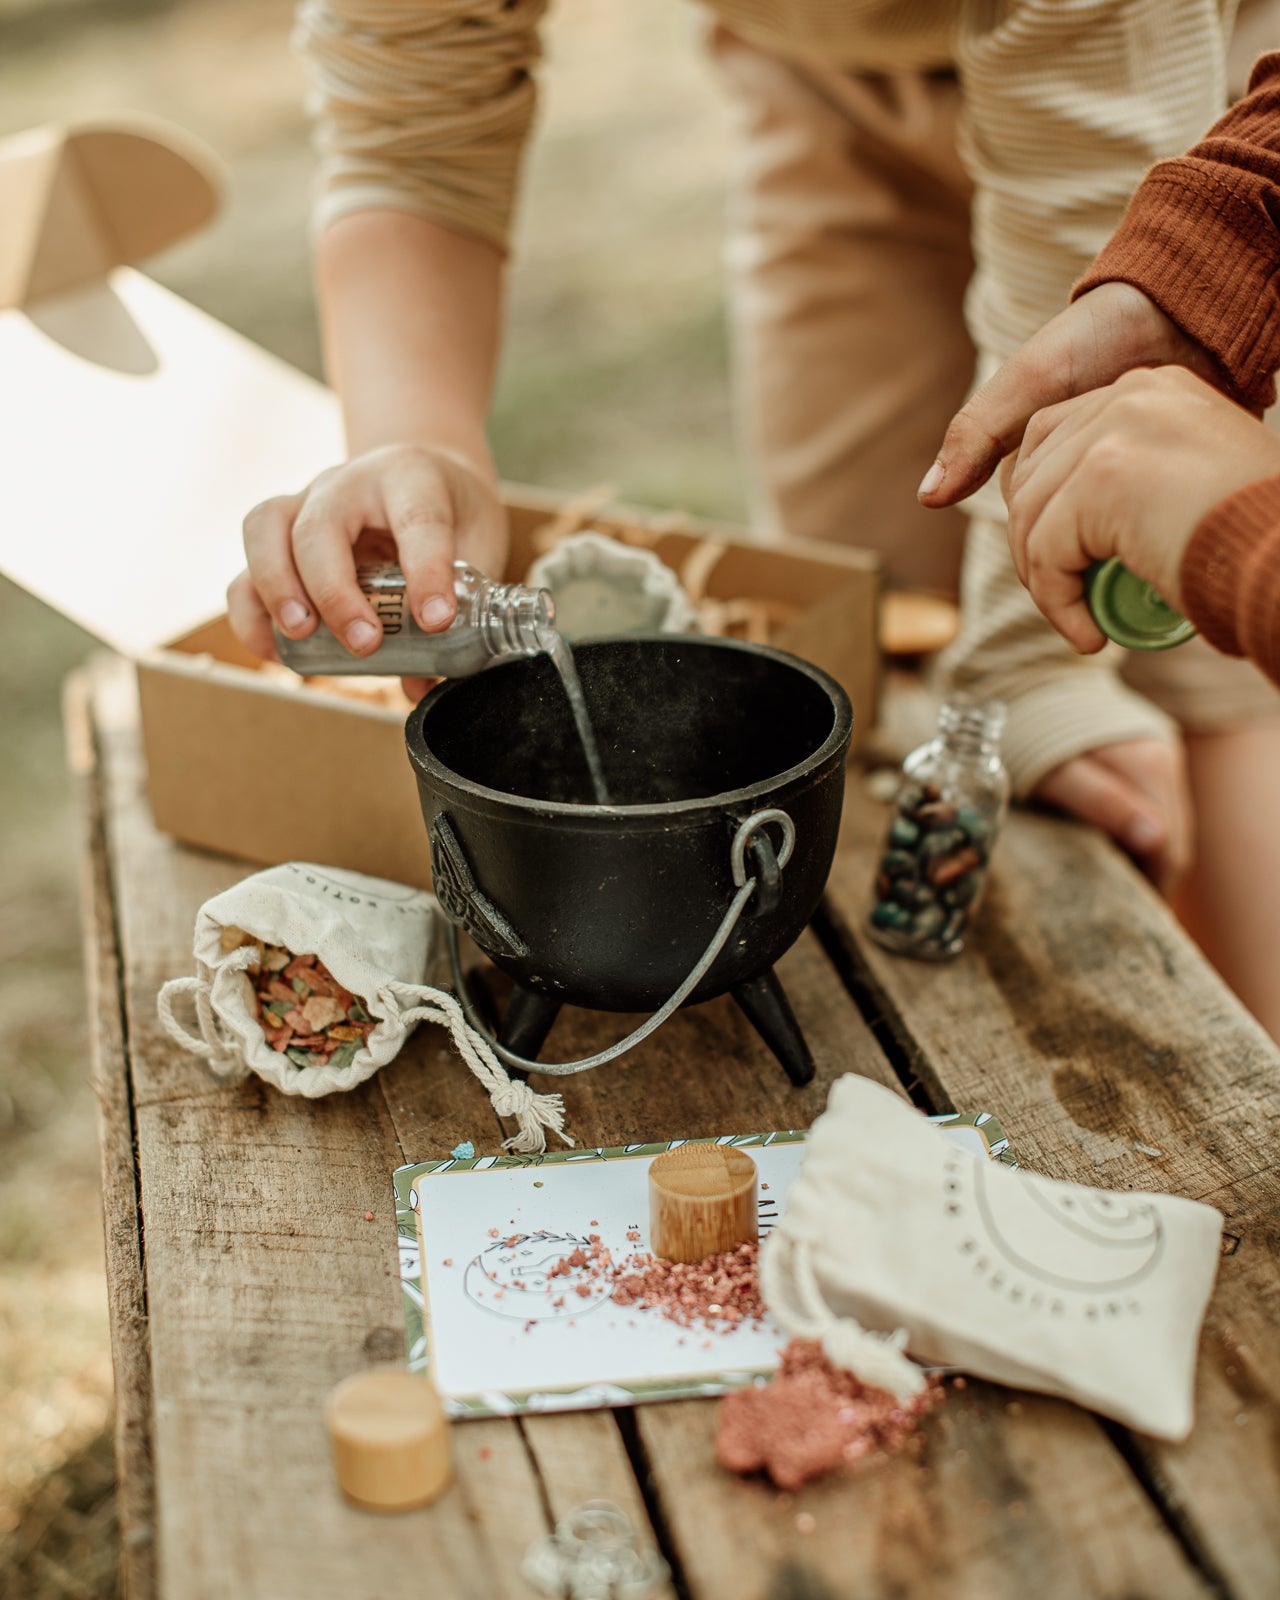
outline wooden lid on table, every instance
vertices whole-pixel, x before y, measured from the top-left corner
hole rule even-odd
[[[686,1143],[655,1158],[649,1168],[650,1216],[650,1246],[656,1256],[671,1261],[694,1262],[758,1239],[757,1174],[755,1163],[738,1148],[702,1143]]]
[[[352,1503],[367,1509],[397,1511],[431,1503],[447,1488],[451,1475],[447,1421],[437,1391],[429,1382],[402,1369],[388,1366],[359,1373],[339,1384],[327,1401],[325,1414],[335,1473],[341,1491]]]
[[[883,594],[880,604],[879,643],[884,654],[893,657],[930,655],[938,653],[950,643],[958,631],[959,613],[956,604],[945,597],[920,591],[895,591]]]

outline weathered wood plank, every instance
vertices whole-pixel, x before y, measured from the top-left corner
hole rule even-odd
[[[807,934],[780,968],[796,1013],[823,1065],[811,1086],[796,1091],[734,1004],[727,998],[681,1012],[622,1060],[583,1074],[554,1079],[536,1074],[529,1081],[539,1091],[557,1090],[565,1095],[567,1128],[579,1142],[596,1145],[808,1125],[821,1109],[836,1074],[857,1068],[891,1084],[896,1081],[881,1052],[841,993],[834,974],[813,937]],[[408,1161],[443,1155],[460,1139],[470,1138],[481,1153],[497,1149],[502,1132],[479,1086],[458,1060],[439,1029],[426,1030],[380,1079]],[[521,1424],[556,1518],[586,1498],[601,1496],[616,1501],[639,1531],[650,1519],[614,1417],[600,1413],[526,1418]],[[552,1059],[569,1059],[591,1054],[624,1035],[642,1018],[570,1010],[557,1021],[543,1053]],[[730,1593],[711,1584],[698,1593]]]
[[[1007,1395],[974,1385],[929,1424],[922,1461],[896,1459],[859,1478],[832,1478],[791,1497],[731,1477],[714,1464],[715,1403],[685,1402],[640,1407],[633,1415],[674,1553],[690,1595],[745,1600],[791,1594],[924,1600],[1022,1595],[1033,1578],[1038,1593],[1073,1600],[1081,1596],[1202,1596],[1204,1587],[1096,1421],[1050,1401],[1018,1396],[1011,1414]],[[897,1080],[855,1006],[841,987],[812,935],[807,934],[779,965],[780,974],[819,1064],[814,1085],[797,1092],[727,1000],[680,1014],[623,1062],[561,1081],[576,1136],[591,1144],[804,1125],[821,1110],[831,1082],[844,1071],[862,1071],[897,1089]],[[560,1059],[586,1054],[624,1032],[624,1020],[567,1010],[547,1043]],[[703,1065],[719,1061],[733,1067],[709,1072]],[[539,1089],[553,1080],[533,1076]]]
[[[854,1600],[984,1600],[1033,1594],[1048,1600],[1131,1600],[1131,1596],[1204,1597],[1210,1592],[1166,1533],[1156,1513],[1092,1419],[1058,1402],[1003,1393],[975,1383],[929,1422],[920,1458],[898,1457],[855,1476],[828,1477],[789,1497],[756,1482],[731,1479],[713,1464],[714,1402],[646,1407],[636,1413],[656,1467],[691,1594],[747,1600],[818,1596]]]
[[[1201,1349],[1195,1432],[1183,1445],[1167,1446],[1134,1436],[1133,1457],[1191,1550],[1239,1596],[1274,1596],[1280,1583],[1280,1461],[1273,1446],[1280,1429],[1280,1188],[1276,1136],[1280,1126],[1280,1054],[1199,955],[1146,883],[1098,835],[1069,823],[1022,812],[1011,817],[997,856],[989,899],[976,923],[969,951],[953,963],[935,966],[892,957],[863,937],[862,926],[885,810],[854,789],[829,894],[834,924],[855,981],[882,1007],[904,1053],[939,1106],[981,1103],[1001,1118],[1028,1168],[1110,1188],[1170,1191],[1210,1202],[1224,1211],[1227,1243]]]
[[[164,1600],[389,1595],[431,1573],[442,1594],[481,1597],[524,1594],[518,1558],[547,1525],[534,1472],[517,1426],[509,1422],[475,1423],[450,1493],[434,1508],[390,1520],[361,1514],[343,1505],[332,1482],[322,1426],[322,1402],[334,1381],[377,1360],[401,1358],[403,1343],[389,1177],[402,1155],[377,1084],[317,1103],[281,1096],[256,1080],[234,1088],[216,1084],[161,1033],[154,1019],[155,991],[163,977],[190,970],[190,933],[200,900],[243,875],[244,866],[182,850],[155,833],[146,814],[137,762],[135,713],[127,680],[114,670],[98,682],[93,703],[104,754],[111,881],[122,933],[126,1022],[136,1119],[154,1415],[158,1589]]]
[[[806,935],[780,968],[792,1003],[823,1065],[811,1086],[796,1091],[731,1000],[727,998],[681,1012],[623,1059],[583,1074],[554,1079],[534,1073],[530,1084],[540,1091],[557,1090],[565,1095],[567,1129],[582,1143],[596,1145],[808,1125],[821,1109],[835,1075],[856,1066],[887,1083],[896,1082],[882,1054],[850,1005],[812,935]],[[459,1139],[470,1138],[480,1153],[496,1150],[503,1133],[478,1085],[458,1060],[440,1030],[426,1030],[380,1079],[409,1161],[445,1154]],[[525,1418],[521,1423],[554,1516],[559,1517],[587,1498],[602,1496],[617,1502],[637,1529],[658,1540],[616,1420],[608,1412]],[[624,1036],[642,1018],[569,1009],[557,1021],[543,1053],[554,1060],[585,1056]],[[657,1499],[666,1520],[666,1445],[656,1451]],[[651,1412],[689,1409],[686,1405],[646,1409],[637,1424],[643,1440]],[[694,1592],[709,1596],[736,1592],[714,1580]]]
[[[406,1163],[441,1158],[463,1139],[471,1140],[480,1154],[498,1153],[506,1133],[479,1084],[455,1052],[443,1028],[425,1027],[410,1041],[396,1061],[377,1076]],[[617,1504],[640,1534],[649,1533],[648,1513],[619,1430],[610,1412],[531,1416],[503,1426],[519,1430],[536,1474],[541,1496],[552,1519],[556,1521],[587,1499],[603,1497]],[[484,1429],[493,1425],[468,1422],[453,1427],[453,1451],[471,1461],[477,1481],[486,1481],[490,1460]]]
[[[155,1592],[154,1491],[151,1448],[151,1381],[139,1202],[134,1161],[134,1127],[121,1000],[121,968],[106,842],[105,799],[89,704],[89,681],[79,672],[68,681],[63,704],[69,766],[78,791],[81,820],[81,902],[91,1035],[92,1079],[98,1107],[106,1270],[115,1399],[114,1427],[122,1581],[127,1600],[153,1600]]]
[[[141,797],[131,700],[117,673],[94,696],[105,756],[111,877],[125,961],[126,1019],[146,1232],[161,1594],[181,1597],[384,1594],[429,1572],[441,1594],[518,1594],[524,1548],[587,1491],[609,1495],[643,1528],[644,1503],[615,1423],[603,1415],[470,1423],[455,1430],[459,1485],[435,1508],[400,1519],[370,1519],[341,1506],[330,1482],[319,1411],[330,1383],[374,1359],[400,1357],[401,1339],[388,1176],[398,1161],[439,1153],[464,1136],[493,1149],[495,1124],[483,1093],[433,1030],[424,1030],[397,1063],[352,1096],[300,1104],[259,1085],[222,1088],[172,1046],[154,1021],[154,991],[163,977],[190,969],[190,927],[200,900],[244,874],[243,866],[177,849],[152,829]],[[975,1385],[933,1422],[922,1463],[898,1460],[859,1480],[821,1484],[792,1501],[721,1475],[711,1459],[712,1406],[689,1404],[640,1408],[634,1431],[653,1478],[647,1487],[690,1595],[832,1594],[950,1596],[1036,1586],[1051,1595],[1203,1594],[1203,1586],[1095,1422],[1068,1408],[1028,1398],[1006,1413],[1008,1397]],[[796,1093],[728,1001],[682,1014],[625,1062],[561,1084],[574,1134],[589,1143],[795,1125],[812,1119],[837,1072],[853,1068],[893,1081],[880,1050],[809,936],[783,963],[782,976],[821,1063],[819,1086]],[[626,1020],[566,1013],[547,1048],[584,1054],[625,1030]],[[794,1521],[803,1509],[816,1519],[808,1535]]]

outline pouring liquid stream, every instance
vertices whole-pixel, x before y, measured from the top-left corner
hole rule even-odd
[[[454,586],[458,607],[454,622],[444,632],[426,633],[412,614],[405,575],[399,566],[386,561],[356,568],[359,586],[383,626],[383,638],[374,656],[356,657],[323,624],[302,640],[273,630],[280,660],[301,676],[379,673],[428,677],[470,676],[497,662],[546,652],[562,682],[588,769],[595,804],[610,805],[611,801],[585,699],[570,647],[555,625],[551,594],[518,584],[498,584],[464,562],[454,562]]]
[[[551,634],[546,646],[547,652],[559,676],[567,698],[590,775],[594,801],[597,805],[610,805],[611,801],[598,749],[580,681],[569,645],[557,630]]]

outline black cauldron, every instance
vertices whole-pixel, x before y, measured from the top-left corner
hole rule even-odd
[[[597,806],[565,693],[548,656],[525,658],[437,686],[408,717],[406,733],[430,840],[434,888],[446,913],[516,982],[499,1038],[508,1049],[535,1058],[561,1004],[569,1003],[611,1011],[655,1011],[679,987],[706,949],[736,895],[730,848],[741,824],[761,810],[782,810],[794,823],[795,851],[780,870],[784,830],[777,821],[758,824],[745,847],[745,869],[758,883],[727,943],[688,999],[692,1004],[730,991],[797,1084],[809,1081],[814,1064],[772,967],[801,933],[819,902],[834,855],[853,717],[847,694],[830,676],[807,662],[771,648],[699,636],[653,635],[585,641],[573,650],[613,804]]]

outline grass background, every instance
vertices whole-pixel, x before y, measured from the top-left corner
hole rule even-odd
[[[729,409],[720,262],[729,127],[702,56],[695,13],[681,0],[558,0],[547,32],[542,121],[529,164],[511,289],[508,335],[492,430],[500,469],[516,480],[577,489],[607,482],[625,499],[733,518],[742,512]],[[117,1593],[110,1416],[111,1382],[78,907],[77,825],[64,768],[58,701],[62,679],[94,646],[80,631],[0,578],[7,754],[0,766],[0,1600],[98,1600]],[[230,201],[218,225],[148,265],[165,284],[305,370],[320,371],[305,231],[311,172],[300,65],[289,56],[289,0],[0,0],[0,137],[38,124],[141,111],[170,119],[210,142],[229,167]]]

